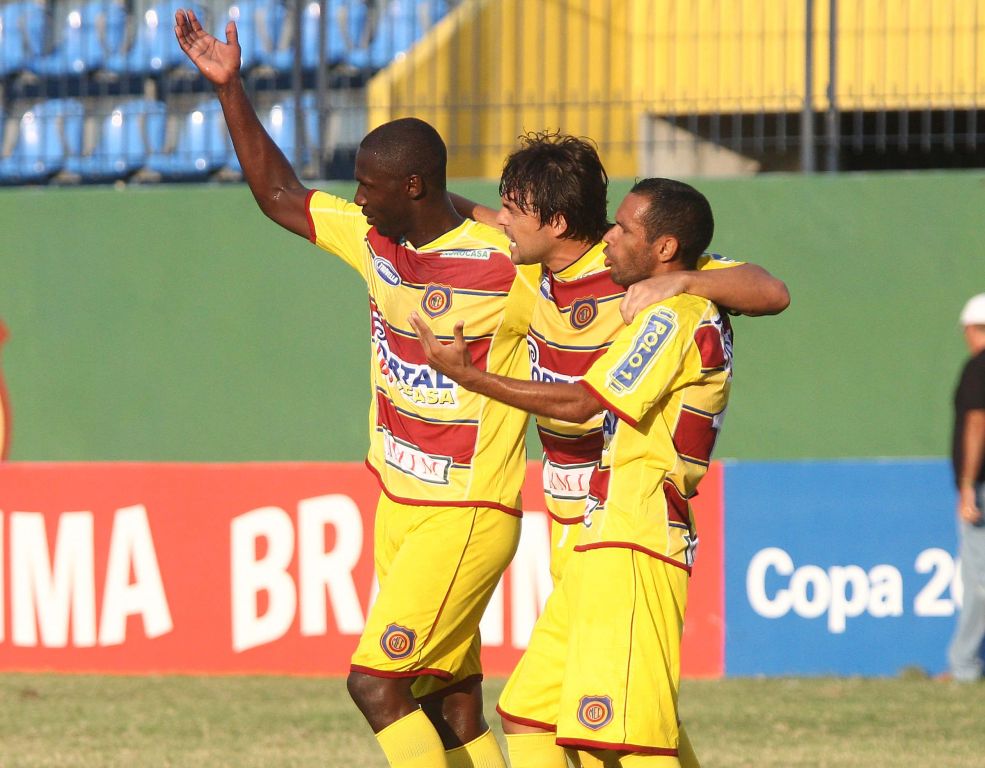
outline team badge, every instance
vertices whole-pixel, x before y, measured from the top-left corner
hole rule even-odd
[[[577,330],[583,329],[594,320],[598,312],[597,301],[595,297],[588,297],[575,300],[570,309],[570,324]]]
[[[612,702],[610,696],[585,696],[580,699],[578,710],[578,719],[580,723],[591,730],[596,731],[609,724],[613,718]]]
[[[422,308],[431,318],[435,318],[447,312],[451,306],[452,298],[452,289],[447,286],[435,284],[429,284],[426,289],[421,304]]]
[[[388,657],[395,660],[404,659],[414,651],[416,640],[416,632],[395,624],[389,624],[381,638],[381,647]]]

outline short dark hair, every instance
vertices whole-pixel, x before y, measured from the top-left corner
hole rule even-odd
[[[542,225],[550,224],[559,215],[564,216],[567,226],[562,238],[595,243],[600,240],[608,229],[606,196],[608,177],[593,143],[589,139],[549,132],[530,132],[519,137],[521,148],[511,154],[505,162],[499,188],[500,196],[511,201],[526,213],[536,213]]]
[[[436,129],[426,122],[417,118],[401,118],[381,125],[369,132],[360,143],[360,149],[376,154],[386,172],[401,178],[418,174],[430,185],[439,190],[446,189],[447,150],[444,142]]]
[[[630,192],[645,197],[649,204],[640,217],[648,243],[654,243],[661,235],[672,235],[679,241],[681,259],[687,268],[693,269],[702,253],[708,248],[714,234],[714,220],[710,204],[703,194],[693,187],[683,182],[664,178],[649,178],[636,181]]]

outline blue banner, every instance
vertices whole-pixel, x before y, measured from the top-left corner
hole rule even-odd
[[[780,463],[736,462],[726,467],[725,493],[726,621],[725,668],[726,675],[893,675],[914,666],[934,675],[946,670],[946,650],[955,625],[960,586],[957,579],[955,493],[946,460],[887,460]]]

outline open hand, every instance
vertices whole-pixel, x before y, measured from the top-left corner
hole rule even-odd
[[[205,31],[192,10],[178,10],[175,15],[175,35],[182,50],[209,81],[217,86],[225,85],[238,76],[241,62],[241,50],[238,40],[238,34],[235,22],[230,20],[225,27],[226,42],[224,43]]]
[[[434,370],[459,383],[474,369],[470,352],[464,338],[464,321],[457,322],[454,327],[454,340],[446,344],[439,340],[416,312],[408,316],[408,321],[416,333],[426,356],[427,362]]]

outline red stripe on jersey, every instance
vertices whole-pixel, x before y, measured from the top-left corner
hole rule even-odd
[[[678,454],[708,464],[717,436],[717,431],[713,425],[713,416],[698,413],[682,408],[673,437],[673,443]]]
[[[522,517],[522,510],[499,503],[487,500],[479,500],[469,499],[457,501],[444,500],[437,506],[432,499],[417,499],[395,495],[387,488],[379,471],[367,459],[365,463],[366,467],[377,480],[384,495],[393,501],[401,504],[414,506],[435,507],[473,508],[477,507],[493,509],[500,511],[515,517]]]
[[[431,252],[420,253],[383,236],[373,226],[366,237],[375,253],[390,262],[405,282],[422,285],[437,283],[456,289],[470,289],[488,292],[509,292],[516,275],[516,269],[506,254],[491,248],[489,259],[450,258],[442,257],[440,252]],[[449,251],[461,250],[450,247]]]
[[[637,427],[639,422],[611,404],[607,398],[590,384],[583,379],[576,383],[582,386],[597,400],[607,409],[616,415],[621,420],[633,427]]]
[[[597,466],[593,472],[589,486],[589,495],[599,500],[599,504],[604,504],[607,498],[610,475],[610,469]]]
[[[566,465],[571,464],[581,464],[597,461],[602,451],[604,437],[601,430],[594,430],[588,433],[570,437],[561,436],[555,433],[550,433],[538,428],[539,436],[545,453],[550,461],[556,464]]]
[[[546,368],[551,371],[571,377],[580,377],[584,375],[595,361],[606,352],[608,341],[598,347],[580,350],[560,349],[550,345],[540,336],[530,333],[527,338],[537,349],[537,365]]]
[[[692,571],[691,567],[679,561],[630,541],[601,541],[588,544],[579,544],[574,547],[572,551],[579,552],[585,552],[594,550],[614,548],[615,549],[626,549],[638,552],[685,571],[690,575]]]
[[[312,197],[318,190],[312,188],[308,193],[305,200],[305,210],[309,232],[308,238],[314,245],[317,241],[316,229],[310,209],[310,204]]]
[[[385,678],[394,679],[418,677],[426,675],[431,675],[443,680],[449,680],[454,678],[453,674],[444,670],[429,668],[418,669],[399,672],[379,670],[365,666],[352,664],[350,667],[350,671],[360,672],[371,676]]]
[[[427,363],[426,354],[416,336],[399,333],[389,326],[383,326],[387,345],[392,353],[405,362],[422,365]],[[489,350],[492,340],[486,337],[468,341],[468,346],[474,365],[481,370],[485,370]]]
[[[377,392],[377,422],[388,429],[394,437],[412,444],[424,453],[445,457],[451,457],[453,464],[470,465],[474,455],[478,426],[467,424],[424,422],[398,410],[385,394]]]
[[[620,295],[625,293],[625,288],[616,284],[612,281],[608,269],[584,277],[569,281],[560,281],[550,275],[550,290],[557,306],[561,309],[569,308],[579,298],[593,297],[597,299],[601,299]]]
[[[690,527],[690,515],[687,501],[681,494],[672,482],[665,480],[663,484],[663,490],[666,502],[668,522],[674,522],[681,523]]]
[[[703,324],[696,329],[694,336],[695,342],[700,354],[703,369],[716,369],[725,367],[726,360],[722,335],[717,326],[710,324]]]
[[[512,715],[507,712],[498,705],[496,707],[497,713],[504,719],[523,725],[529,726],[543,730],[552,732],[556,732],[556,725],[535,720]]]
[[[678,749],[663,748],[640,746],[617,742],[606,742],[573,738],[557,738],[556,742],[559,746],[570,747],[576,749],[598,749],[637,753],[654,756],[678,756]]]

